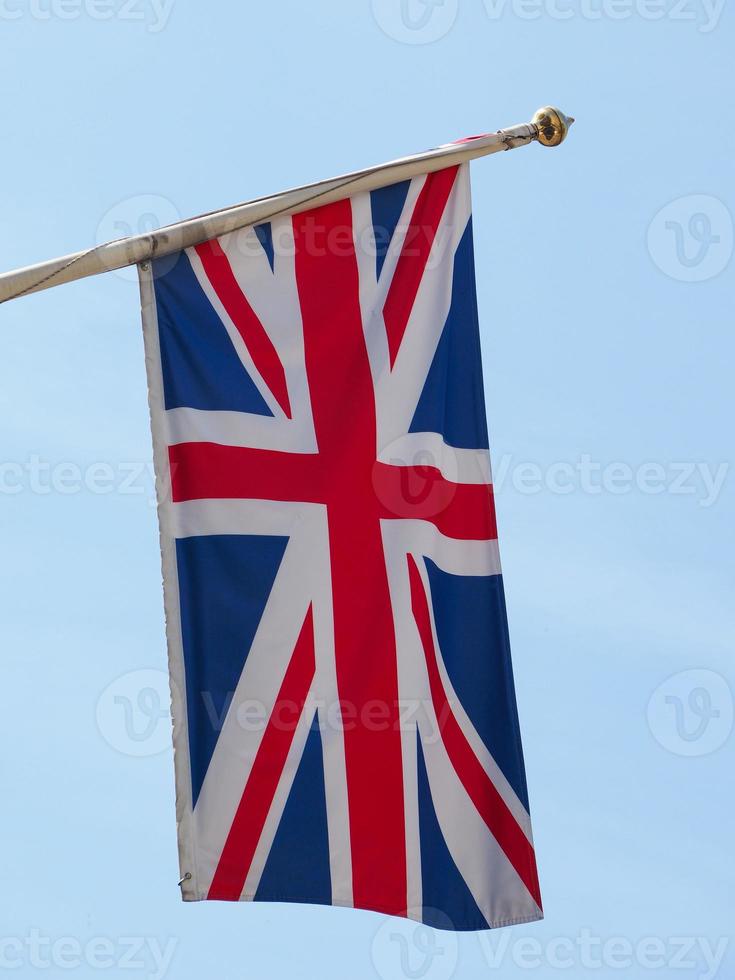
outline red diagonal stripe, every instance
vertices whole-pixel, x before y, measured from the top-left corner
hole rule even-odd
[[[427,599],[420,573],[414,559],[409,554],[408,561],[412,607],[422,642],[428,670],[432,700],[441,731],[442,739],[455,769],[480,815],[504,852],[536,903],[541,908],[540,890],[533,847],[483,768],[459,725],[447,699],[438,666]]]
[[[391,368],[394,365],[443,214],[458,171],[456,166],[428,175],[417,200],[383,310],[389,348]]]
[[[498,538],[492,487],[486,484],[459,484],[446,480],[437,468],[429,466],[394,466],[378,462],[374,466],[373,477],[375,491],[382,505],[381,517],[386,518],[425,520],[431,522],[446,536],[466,540],[484,540]]]
[[[262,324],[250,305],[235,277],[228,259],[217,239],[195,247],[207,276],[229,316],[240,334],[253,360],[254,365],[287,417],[292,417],[284,369],[276,350]]]
[[[285,765],[299,719],[315,673],[315,660],[312,610],[310,605],[272,713],[261,742],[217,867],[208,895],[209,899],[236,901],[240,899],[257,846]]]

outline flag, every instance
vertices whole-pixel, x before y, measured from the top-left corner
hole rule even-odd
[[[463,164],[238,231],[140,267],[143,321],[156,470],[172,697],[181,883],[184,900],[301,902],[353,907],[413,918],[439,928],[473,930],[531,921],[542,917],[516,708],[492,492],[476,300],[468,165]]]

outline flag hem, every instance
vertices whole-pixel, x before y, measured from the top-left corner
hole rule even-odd
[[[170,687],[175,780],[176,812],[181,896],[184,901],[199,901],[195,839],[192,831],[193,801],[186,699],[186,685],[182,649],[177,567],[175,559],[173,537],[168,531],[166,504],[170,501],[171,491],[166,437],[161,428],[165,413],[160,344],[152,262],[138,264],[149,411],[152,437],[164,600],[165,630]]]
[[[352,902],[334,899],[328,903],[299,901],[287,896],[269,896],[266,902],[271,903],[291,905],[309,905],[316,908],[345,908],[414,921],[428,926],[419,915],[407,914],[403,916],[397,916],[394,911],[387,908],[356,906]],[[432,925],[429,927],[444,932],[481,932],[544,920],[544,912],[540,909],[537,913],[521,916],[488,921],[485,927],[477,928],[462,926],[445,927]],[[211,899],[205,894],[188,897],[186,901],[190,902],[219,901],[229,904],[247,903],[262,904],[264,900],[257,900],[253,893],[244,892],[236,899],[231,900],[223,899]]]

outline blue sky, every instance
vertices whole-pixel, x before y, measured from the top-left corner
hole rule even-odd
[[[475,243],[486,387],[511,635],[546,920],[484,937],[425,933],[370,913],[288,906],[183,906],[178,900],[172,762],[156,692],[165,667],[162,597],[137,285],[130,275],[107,275],[15,301],[0,309],[0,534],[1,739],[4,792],[0,857],[0,972],[86,977],[127,968],[138,977],[266,977],[270,980],[529,977],[732,976],[735,969],[733,861],[733,505],[732,163],[735,139],[731,118],[733,12],[710,0],[445,0],[433,7],[399,0],[197,4],[193,0],[1,0],[0,29],[4,192],[0,220],[0,268],[11,269],[133,231],[527,119],[542,103],[557,103],[579,120],[566,144],[556,151],[530,147],[473,164]]]

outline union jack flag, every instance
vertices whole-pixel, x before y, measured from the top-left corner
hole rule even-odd
[[[476,304],[468,164],[464,164],[229,234],[141,268],[144,331],[158,489],[173,712],[178,824],[183,898],[299,902],[356,907],[412,918],[443,929],[484,929],[542,917],[515,700],[493,503]]]

